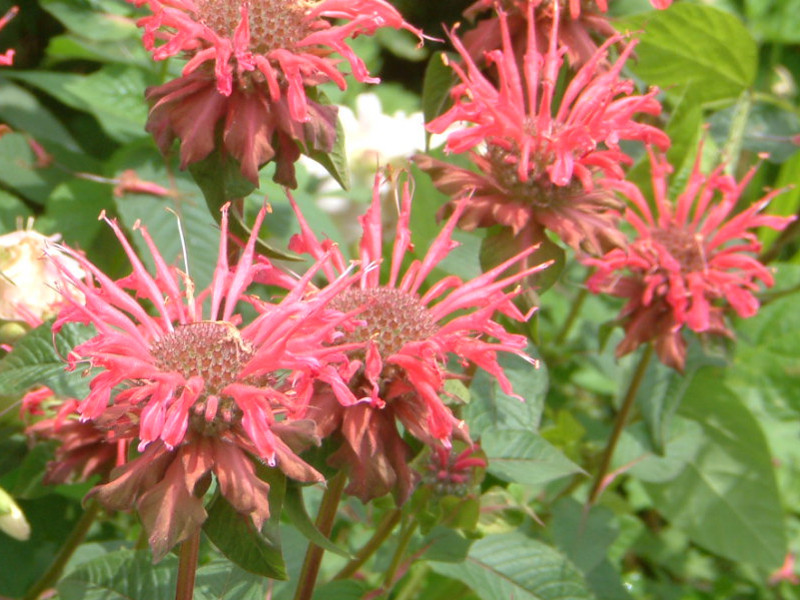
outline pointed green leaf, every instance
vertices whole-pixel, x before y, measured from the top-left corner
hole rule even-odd
[[[346,558],[350,559],[351,555],[346,551],[331,541],[319,531],[312,521],[306,510],[302,494],[302,487],[291,483],[287,486],[286,497],[284,508],[288,517],[297,530],[307,538],[312,543],[325,550]]]
[[[263,577],[246,571],[229,561],[222,559],[215,559],[211,563],[199,567],[196,574],[195,587],[193,600],[264,600],[268,595],[270,581]]]
[[[150,551],[121,550],[113,552],[81,564],[60,581],[57,587],[61,600],[170,600],[174,598],[177,580],[178,560],[173,556],[168,556],[154,566]]]
[[[539,541],[528,538],[519,533],[506,533],[486,537],[474,543],[465,561],[457,564],[430,562],[431,567],[437,572],[462,582],[474,590],[482,600],[587,600],[594,598],[577,568],[556,550]]]
[[[481,447],[488,459],[488,472],[506,481],[528,485],[539,485],[577,473],[583,473],[582,469],[566,457],[563,453],[537,434],[528,430],[500,429],[488,429],[483,432],[480,439]]]
[[[311,148],[304,151],[307,156],[323,166],[344,190],[350,190],[350,173],[347,159],[345,133],[340,119],[337,116],[336,123],[336,139],[333,147],[331,151],[327,153]],[[321,104],[332,104],[323,92],[315,88],[308,90],[309,98]]]
[[[753,415],[722,381],[718,370],[706,368],[698,372],[686,392],[686,401],[681,405],[680,414],[701,424],[706,437],[705,442],[689,460],[680,476],[662,484],[646,484],[646,488],[658,510],[668,518],[675,527],[681,529],[696,543],[715,553],[735,561],[752,564],[768,569],[779,567],[786,553],[786,535],[783,515],[770,452],[764,435]]]
[[[428,123],[445,112],[451,104],[450,90],[458,79],[454,72],[445,62],[447,55],[442,52],[437,52],[431,56],[425,71],[422,90],[422,106],[425,123]],[[431,134],[426,132],[426,151]]]
[[[268,536],[257,531],[250,518],[237,512],[222,495],[218,494],[208,509],[208,517],[202,529],[215,546],[229,559],[244,570],[264,577],[283,580],[287,579],[286,569],[277,535]],[[280,504],[276,498],[281,491],[272,483],[270,491],[270,509],[273,515],[280,514]]]
[[[636,51],[637,59],[632,65],[633,71],[648,83],[657,85],[673,93],[680,93],[690,86],[700,102],[735,98],[755,81],[757,62],[757,49],[755,41],[737,17],[712,6],[679,2],[671,6],[669,10],[649,12]],[[641,23],[622,23],[621,28],[640,29]]]
[[[89,339],[93,334],[93,328],[77,324],[66,324],[54,339],[51,322],[47,322],[27,334],[16,342],[13,351],[0,361],[0,395],[19,396],[35,385],[46,385],[57,394],[65,397],[84,398],[88,393],[88,384],[79,369],[73,372],[65,372],[66,358],[73,347]]]

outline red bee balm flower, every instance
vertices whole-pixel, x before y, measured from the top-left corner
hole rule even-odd
[[[372,204],[360,221],[364,232],[360,244],[361,271],[358,282],[333,299],[329,306],[351,315],[351,325],[345,328],[340,344],[359,344],[363,349],[350,352],[354,367],[346,393],[332,388],[328,394],[315,395],[308,413],[318,424],[323,435],[339,430],[345,441],[331,460],[334,465],[349,467],[351,482],[347,491],[366,501],[395,489],[400,502],[406,499],[411,490],[411,474],[407,465],[408,449],[397,430],[397,419],[409,433],[427,444],[449,447],[453,434],[468,435],[441,398],[446,378],[457,376],[447,371],[451,356],[464,365],[470,362],[495,376],[503,390],[512,394],[511,386],[496,358],[498,352],[512,352],[535,364],[524,352],[526,338],[508,333],[492,318],[497,311],[519,321],[527,318],[510,302],[519,290],[505,291],[525,277],[548,266],[539,265],[509,276],[505,273],[533,253],[532,248],[466,283],[455,276],[445,277],[423,292],[423,285],[440,262],[457,246],[451,236],[463,208],[460,204],[422,259],[412,261],[402,276],[401,267],[411,247],[410,217],[411,199],[407,182],[404,186],[390,263],[382,278],[383,236],[379,182],[376,178]],[[295,205],[302,232],[293,238],[289,248],[319,258],[332,251],[332,266],[325,265],[326,276],[333,282],[346,267],[344,256],[329,241],[319,242]]]
[[[628,44],[612,67],[600,71],[599,64],[605,61],[608,47],[622,40],[618,35],[610,38],[576,74],[565,89],[557,107],[554,107],[554,88],[563,59],[553,36],[545,55],[537,50],[532,17],[528,20],[528,36],[522,74],[515,58],[505,13],[500,10],[499,15],[504,47],[486,54],[486,60],[497,67],[499,85],[485,76],[455,35],[451,37],[466,66],[451,65],[461,80],[451,93],[455,104],[444,114],[428,124],[428,130],[439,134],[464,121],[472,125],[448,133],[446,151],[458,153],[470,151],[478,172],[463,169],[425,157],[417,159],[421,167],[430,171],[438,188],[451,195],[463,195],[466,190],[472,190],[460,224],[468,229],[499,224],[511,227],[517,235],[526,228],[530,240],[542,239],[543,227],[552,230],[573,248],[583,244],[596,252],[621,239],[615,227],[619,205],[611,193],[597,183],[600,178],[619,180],[625,176],[621,165],[632,161],[619,147],[619,140],[647,141],[666,149],[670,139],[655,127],[633,121],[635,113],[660,114],[654,90],[645,95],[633,95],[633,82],[619,79],[620,72],[634,45]],[[553,27],[557,26],[559,14],[556,10]]]
[[[724,300],[742,317],[754,316],[760,305],[753,293],[758,287],[757,280],[770,287],[774,283],[770,271],[751,255],[762,248],[752,229],[763,226],[781,230],[794,219],[758,214],[780,190],[773,191],[740,213],[732,215],[742,193],[754,174],[754,168],[738,183],[719,167],[707,176],[700,171],[700,151],[685,189],[673,204],[667,197],[667,176],[672,170],[665,158],[649,149],[656,213],[652,209],[637,187],[629,182],[618,182],[615,186],[628,197],[632,205],[626,212],[626,218],[639,236],[623,248],[612,250],[601,258],[587,258],[584,262],[598,268],[586,283],[593,293],[602,292],[629,299],[621,314],[626,334],[617,349],[618,357],[630,353],[643,343],[652,341],[662,362],[680,371],[685,368],[686,344],[680,329],[685,325],[693,331],[732,335],[723,322],[723,306],[715,301]]]
[[[343,90],[347,83],[330,52],[337,52],[348,62],[355,80],[374,83],[363,62],[345,42],[346,38],[373,34],[381,27],[405,28],[422,37],[420,32],[404,22],[400,14],[383,0],[128,0],[138,5],[147,4],[154,14],[139,20],[144,29],[144,44],[157,61],[183,53],[190,57],[180,78],[147,92],[152,107],[147,126],[164,152],[176,137],[180,138],[182,166],[205,158],[215,147],[216,124],[221,121],[223,148],[240,161],[243,174],[257,185],[258,166],[274,158],[278,161],[277,181],[295,186],[293,164],[302,149],[329,152],[335,140],[336,107],[322,105],[307,97],[306,87],[333,80]],[[344,19],[333,25],[328,19]]]
[[[65,250],[88,273],[84,282],[58,263],[63,277],[78,293],[64,287],[68,305],[55,320],[54,331],[71,322],[93,324],[97,335],[75,347],[68,358],[71,368],[88,363],[94,368],[89,395],[77,406],[82,418],[109,432],[108,441],[126,440],[142,454],[115,470],[109,483],[95,487],[91,493],[110,509],[138,507],[156,559],[194,532],[206,518],[202,497],[213,472],[223,495],[239,513],[250,516],[258,528],[269,515],[268,484],[257,477],[252,457],[283,470],[290,478],[317,482],[323,477],[294,454],[306,442],[317,442],[313,422],[303,419],[297,408],[306,406],[315,380],[328,381],[338,373],[327,359],[337,351],[325,346],[331,329],[324,311],[325,294],[310,302],[302,299],[314,269],[291,289],[279,304],[267,304],[244,293],[256,275],[275,268],[253,260],[257,230],[267,210],[263,208],[235,268],[228,265],[227,205],[222,212],[219,257],[210,287],[195,296],[191,279],[167,265],[145,229],[139,228],[155,262],[155,276],[149,274],[115,222],[108,220],[134,268],[130,275],[115,282],[77,252]],[[251,303],[257,314],[246,326],[236,309],[239,302]],[[329,293],[338,292],[335,282]]]

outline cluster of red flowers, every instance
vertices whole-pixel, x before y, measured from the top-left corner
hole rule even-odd
[[[107,219],[132,265],[131,275],[114,281],[77,251],[61,250],[81,266],[82,275],[59,261],[65,303],[54,330],[74,322],[94,325],[95,336],[73,349],[68,366],[93,373],[88,397],[62,406],[56,418],[37,425],[34,432],[71,439],[60,451],[52,478],[63,481],[67,472],[111,474],[90,493],[111,509],[138,509],[157,558],[198,529],[206,518],[202,497],[214,477],[226,501],[260,527],[269,516],[269,487],[258,470],[272,467],[301,482],[323,481],[321,472],[301,457],[303,450],[327,437],[335,447],[327,463],[350,474],[349,492],[366,501],[392,491],[400,503],[412,493],[416,477],[409,465],[411,451],[403,432],[436,450],[447,483],[464,483],[466,470],[486,463],[466,453],[450,462],[452,439],[472,440],[446,400],[445,382],[464,367],[485,369],[506,393],[514,392],[497,358],[500,352],[525,357],[526,337],[507,332],[495,319],[526,320],[514,300],[526,280],[548,264],[532,266],[531,255],[550,232],[597,270],[587,284],[591,290],[628,298],[621,319],[627,333],[617,352],[623,355],[652,340],[663,362],[682,370],[686,352],[681,328],[729,334],[723,316],[725,300],[743,317],[755,313],[757,281],[771,285],[770,272],[751,255],[759,250],[753,227],[785,227],[787,220],[758,214],[772,195],[733,216],[752,171],[739,184],[719,168],[704,176],[698,159],[685,191],[674,203],[666,195],[668,137],[657,127],[636,119],[661,114],[656,89],[640,92],[620,74],[636,43],[614,33],[598,47],[584,27],[606,34],[605,3],[584,11],[576,1],[564,15],[559,2],[480,0],[467,13],[494,7],[497,17],[484,20],[464,40],[449,32],[461,61],[450,63],[458,79],[450,109],[427,125],[430,132],[447,134],[446,152],[469,154],[475,171],[420,155],[415,160],[451,198],[441,230],[424,254],[412,253],[410,222],[412,199],[408,183],[399,186],[392,248],[384,247],[380,177],[364,217],[358,259],[350,264],[337,244],[317,236],[293,202],[301,230],[289,249],[310,255],[313,264],[302,276],[290,273],[256,253],[256,236],[267,209],[260,211],[250,238],[232,248],[227,206],[222,212],[219,257],[210,286],[198,292],[190,276],[167,264],[144,228],[138,230],[149,250],[156,273],[149,273],[114,220]],[[181,54],[189,57],[180,78],[147,92],[152,106],[147,126],[164,151],[179,137],[183,165],[199,160],[218,148],[240,160],[242,173],[256,184],[261,164],[275,159],[278,181],[293,184],[293,165],[301,150],[331,151],[337,111],[320,103],[312,88],[323,81],[347,84],[331,51],[339,52],[358,81],[375,81],[344,40],[388,26],[421,34],[383,0],[135,0],[153,13],[141,19],[145,45],[157,60]],[[466,282],[453,275],[436,280],[436,268],[455,246],[454,229],[503,225],[524,241],[525,250]],[[625,175],[632,160],[619,144],[624,140],[645,145],[651,158],[656,211]],[[255,295],[263,284],[283,290],[274,300]],[[619,225],[624,218],[637,235],[630,241]],[[105,447],[87,462],[87,447]],[[558,90],[559,73],[568,83]]]

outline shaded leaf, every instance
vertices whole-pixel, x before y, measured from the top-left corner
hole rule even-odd
[[[479,369],[473,379],[470,389],[470,402],[464,408],[463,415],[468,424],[473,435],[480,436],[484,430],[493,428],[537,431],[548,387],[548,372],[543,362],[539,361],[538,368],[519,357],[508,353],[501,353],[498,359],[513,387],[514,393],[520,396],[522,400],[511,396],[502,391],[495,377]],[[538,356],[534,347],[530,344],[526,352],[533,357]]]
[[[297,530],[307,538],[312,543],[323,549],[348,559],[352,556],[346,551],[333,542],[320,532],[311,519],[306,510],[302,494],[302,490],[301,486],[293,484],[288,484],[286,492],[286,500],[284,508],[288,517]]]
[[[577,473],[583,473],[582,469],[566,457],[563,453],[537,434],[528,430],[502,429],[490,429],[482,431],[481,446],[488,459],[488,472],[507,481],[529,485],[539,485]]]
[[[246,571],[224,559],[218,559],[197,569],[193,600],[264,600],[269,590],[269,581],[263,577]]]
[[[152,564],[150,551],[120,550],[80,564],[57,584],[57,589],[62,600],[173,600],[176,588],[178,559],[169,555],[157,564]]]
[[[208,509],[208,518],[203,525],[203,530],[216,547],[231,561],[248,572],[273,579],[287,579],[286,568],[277,536],[268,537],[257,531],[250,518],[237,512],[222,495],[218,494]],[[275,485],[271,485],[270,496],[270,510],[279,514],[281,509],[273,496],[278,492]]]
[[[692,381],[680,410],[680,414],[702,425],[706,440],[695,455],[691,457],[682,473],[664,484],[646,484],[646,488],[655,505],[676,527],[681,529],[696,543],[721,556],[769,569],[777,568],[782,562],[786,552],[784,521],[769,449],[763,433],[754,417],[730,389],[721,382],[719,371],[707,368],[699,371]]]
[[[465,561],[457,564],[430,562],[431,567],[437,572],[462,582],[471,588],[484,600],[577,600],[594,598],[578,570],[559,552],[539,541],[528,538],[519,533],[506,533],[486,537],[474,543]]]
[[[71,323],[64,326],[55,338],[51,330],[52,323],[48,322],[26,334],[16,342],[13,350],[0,361],[0,391],[3,395],[18,396],[26,392],[32,387],[38,385],[46,385],[58,395],[80,399],[88,395],[88,383],[80,371],[69,372],[65,371],[65,358],[73,347],[89,339],[93,334],[93,328],[87,326]]]
[[[446,53],[438,52],[431,56],[425,71],[422,87],[422,107],[425,124],[444,113],[452,103],[450,91],[457,79],[456,73],[445,63]],[[426,152],[430,140],[431,134],[426,131]]]

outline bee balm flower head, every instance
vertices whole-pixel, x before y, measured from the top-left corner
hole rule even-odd
[[[514,266],[523,262],[535,249],[530,249],[468,282],[451,275],[438,281],[430,279],[438,264],[458,245],[451,237],[464,206],[460,204],[422,258],[412,260],[404,271],[402,266],[412,250],[410,224],[411,196],[407,182],[402,189],[398,218],[389,262],[381,269],[384,251],[380,180],[376,178],[371,207],[360,219],[363,231],[360,246],[361,271],[357,282],[330,301],[330,306],[351,317],[338,343],[358,345],[350,354],[353,366],[346,390],[330,388],[329,393],[316,395],[308,412],[325,434],[340,432],[343,443],[331,458],[332,464],[350,469],[349,492],[365,501],[393,490],[401,502],[410,494],[412,477],[408,465],[408,449],[397,428],[398,421],[412,436],[432,446],[449,447],[454,436],[467,437],[467,432],[442,399],[446,379],[458,376],[448,370],[448,361],[479,367],[496,377],[503,390],[513,394],[511,385],[497,359],[498,352],[512,352],[536,364],[524,354],[526,338],[509,333],[493,319],[497,312],[519,321],[526,319],[511,301],[520,290],[514,286],[523,278],[548,266],[539,265],[510,274]],[[330,250],[333,260],[325,275],[334,282],[347,263],[339,250],[328,241],[320,242],[310,229],[298,209],[302,231],[292,241],[290,249],[320,257]]]
[[[760,214],[777,191],[773,191],[738,214],[733,212],[754,172],[754,168],[738,183],[719,167],[706,176],[700,169],[700,151],[685,189],[674,202],[667,197],[669,166],[665,158],[648,149],[652,167],[652,177],[656,211],[652,210],[639,189],[628,181],[614,184],[632,202],[625,216],[638,236],[623,248],[613,249],[601,258],[587,258],[586,263],[598,269],[586,283],[593,293],[603,292],[628,299],[621,316],[626,335],[616,350],[619,357],[631,352],[643,343],[653,341],[659,358],[667,365],[682,371],[685,365],[686,345],[682,332],[684,326],[694,331],[731,335],[723,320],[726,303],[741,317],[753,317],[760,305],[754,294],[762,283],[770,287],[773,283],[771,272],[752,255],[760,251],[760,244],[753,230],[763,226],[781,230],[794,219]]]
[[[599,69],[610,45],[622,41],[618,35],[610,38],[576,74],[556,102],[555,86],[563,58],[553,36],[545,53],[538,51],[532,18],[528,21],[527,44],[521,69],[516,59],[504,11],[498,12],[503,38],[503,48],[487,53],[486,60],[497,68],[497,84],[481,71],[455,34],[451,37],[465,65],[451,64],[461,81],[452,91],[454,106],[427,125],[432,133],[448,132],[445,150],[454,153],[469,152],[479,172],[458,168],[423,156],[418,159],[420,166],[430,172],[438,188],[455,197],[472,190],[460,224],[467,229],[498,224],[511,227],[517,235],[525,229],[532,240],[541,239],[544,229],[550,229],[572,247],[583,246],[597,253],[622,240],[616,228],[618,202],[599,182],[603,179],[623,179],[622,165],[632,161],[619,147],[620,140],[649,141],[665,149],[670,143],[666,135],[655,127],[633,121],[635,113],[657,114],[661,111],[653,90],[643,96],[634,94],[633,82],[621,79],[619,74],[634,45],[628,44],[610,69]],[[559,22],[556,9],[553,28]]]
[[[214,474],[224,497],[259,528],[269,514],[269,485],[257,476],[254,459],[282,470],[289,478],[317,482],[323,478],[295,454],[303,443],[317,441],[313,422],[301,418],[311,380],[329,380],[337,371],[328,364],[327,327],[321,312],[325,303],[303,301],[308,278],[299,279],[279,303],[266,303],[245,293],[255,276],[275,267],[254,261],[254,248],[258,229],[267,209],[263,209],[235,267],[228,263],[227,206],[223,210],[218,262],[209,288],[196,293],[191,278],[166,264],[144,227],[139,229],[155,263],[155,276],[148,272],[114,221],[108,221],[133,266],[131,274],[115,282],[77,252],[64,250],[87,271],[86,282],[75,277],[57,261],[63,277],[81,293],[80,299],[64,288],[69,305],[60,312],[53,329],[57,330],[68,322],[93,324],[97,335],[72,349],[70,366],[93,366],[89,395],[76,407],[83,419],[108,432],[108,441],[126,440],[141,453],[114,471],[109,482],[94,488],[91,493],[110,509],[138,508],[156,558],[193,533],[206,518],[202,497]],[[252,303],[257,315],[245,325],[239,303]]]
[[[274,158],[278,164],[277,181],[294,186],[293,162],[298,158],[301,148],[330,152],[335,139],[336,109],[309,98],[308,88],[330,80],[344,90],[347,81],[332,53],[338,53],[348,64],[353,77],[360,82],[377,82],[345,41],[349,38],[373,34],[381,27],[405,28],[421,36],[420,32],[407,24],[393,7],[383,0],[132,0],[136,5],[147,4],[153,14],[139,20],[144,29],[144,44],[157,60],[181,54],[190,57],[183,70],[183,77],[147,91],[152,107],[147,127],[165,151],[176,136],[181,139],[181,157],[183,166],[206,157],[214,147],[217,123],[221,123],[223,147],[241,163],[242,173],[256,184],[259,165]]]

